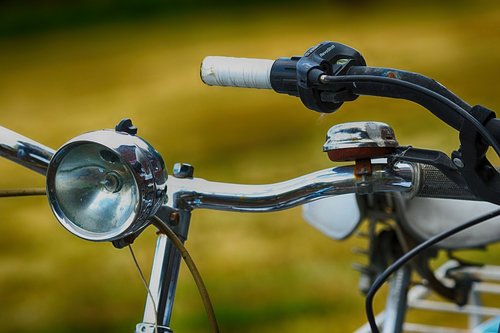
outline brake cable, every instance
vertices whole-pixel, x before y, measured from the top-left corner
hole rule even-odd
[[[337,76],[323,75],[320,77],[320,81],[324,84],[335,83],[352,83],[356,90],[356,83],[361,82],[389,84],[409,89],[425,95],[443,104],[457,113],[475,127],[489,145],[490,144],[493,148],[499,157],[500,155],[500,146],[496,139],[492,135],[486,127],[482,124],[472,115],[463,108],[442,95],[432,90],[414,83],[393,78],[370,75],[351,75]]]
[[[376,321],[373,308],[373,301],[376,294],[381,287],[393,273],[401,268],[417,255],[443,240],[455,234],[500,215],[500,209],[496,210],[481,216],[466,223],[440,233],[425,241],[416,246],[399,258],[393,263],[382,273],[378,276],[370,288],[365,299],[365,309],[368,322],[373,333],[380,333]]]
[[[181,255],[187,266],[195,282],[203,302],[213,333],[218,333],[219,329],[216,317],[207,289],[199,272],[192,258],[180,239],[170,227],[163,220],[156,216],[152,216],[152,223],[163,233],[170,239]]]
[[[460,145],[459,149],[453,152],[450,160],[460,173],[469,189],[477,198],[500,205],[500,174],[490,162],[485,155],[490,145],[500,157],[500,146],[498,140],[500,136],[500,124],[495,117],[495,113],[479,105],[475,106],[468,111],[461,103],[450,99],[446,96],[424,86],[408,81],[383,76],[367,75],[347,75],[335,76],[323,74],[317,77],[317,82],[328,86],[322,91],[328,95],[320,98],[336,100],[337,95],[341,96],[348,90],[350,94],[359,95],[367,94],[384,97],[401,98],[413,101],[423,106],[446,123],[459,131]],[[392,85],[401,89],[391,89]],[[458,119],[454,120],[453,115],[456,115]]]

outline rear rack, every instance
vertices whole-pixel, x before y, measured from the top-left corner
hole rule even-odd
[[[450,260],[438,268],[435,272],[436,277],[446,285],[453,284],[452,280],[448,276],[465,276],[477,282],[473,282],[467,304],[461,307],[451,302],[435,297],[435,292],[423,285],[413,286],[409,291],[407,304],[409,313],[419,313],[428,312],[447,313],[457,317],[457,321],[441,326],[419,323],[404,322],[404,333],[495,333],[500,332],[500,266],[489,265],[460,267],[457,261]],[[383,327],[385,314],[383,310],[376,317],[377,323]],[[468,322],[468,327],[457,327],[460,317],[464,318],[464,315]],[[371,328],[366,324],[354,333],[369,333]],[[495,306],[486,306],[483,301],[487,294],[489,303],[495,304]],[[493,303],[491,298],[495,299]]]

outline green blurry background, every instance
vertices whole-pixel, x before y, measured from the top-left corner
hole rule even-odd
[[[82,132],[114,126],[121,118],[131,117],[142,135],[162,153],[169,167],[178,161],[193,163],[198,177],[229,182],[258,183],[280,181],[332,165],[320,150],[328,127],[345,121],[372,120],[385,121],[393,126],[401,143],[450,151],[458,145],[455,133],[422,109],[408,102],[364,97],[325,117],[304,108],[297,99],[267,91],[206,87],[199,80],[199,63],[207,54],[265,58],[296,55],[322,40],[333,40],[353,46],[365,56],[369,65],[402,68],[434,77],[472,104],[480,103],[493,109],[500,109],[497,87],[500,32],[500,3],[493,1],[406,2],[334,1],[303,2],[261,1],[237,5],[232,1],[205,2],[111,1],[64,1],[0,2],[0,124],[54,148]],[[354,239],[335,243],[302,221],[300,208],[284,212],[254,215],[199,211],[194,214],[188,246],[206,281],[223,332],[350,332],[364,321],[363,300],[357,288],[358,274],[351,269],[351,262],[361,259],[351,254],[351,248],[363,242]],[[0,200],[0,331],[33,332],[131,332],[142,317],[145,293],[128,251],[78,239],[63,230],[52,215],[44,197]],[[173,322],[176,332],[208,332],[207,321],[192,278],[182,269]],[[0,161],[0,187],[44,186],[44,178],[6,161]],[[149,230],[133,245],[145,272],[149,272],[155,241],[154,230]],[[492,254],[485,259],[494,262],[499,255]]]

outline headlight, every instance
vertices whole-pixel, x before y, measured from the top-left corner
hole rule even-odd
[[[72,233],[84,239],[95,241],[110,241],[121,239],[138,231],[146,226],[148,218],[155,214],[164,201],[166,193],[166,182],[167,176],[162,158],[150,145],[138,137],[122,132],[116,132],[112,130],[103,130],[84,134],[71,140],[58,150],[51,160],[47,173],[47,192],[51,208],[61,224]]]

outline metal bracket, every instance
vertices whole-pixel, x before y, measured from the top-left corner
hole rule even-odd
[[[159,326],[157,325],[155,329],[155,324],[145,323],[140,323],[136,325],[136,328],[135,333],[173,333],[173,331],[171,328],[163,326]]]
[[[496,204],[500,204],[500,174],[491,164],[486,157],[488,145],[484,143],[476,128],[469,123],[464,121],[460,130],[460,149],[452,154],[453,160],[460,163],[460,172],[463,176],[471,192],[479,198]],[[471,109],[470,113],[479,121],[483,124],[487,124],[490,120],[495,119],[495,114],[491,111],[481,106],[477,105]]]
[[[464,179],[458,170],[457,167],[447,155],[442,152],[433,150],[414,148],[410,146],[405,147],[398,147],[395,152],[390,158],[389,164],[394,164],[399,161],[413,162],[425,164],[433,166],[439,170],[448,178],[462,188],[467,188],[467,184],[465,183]]]

